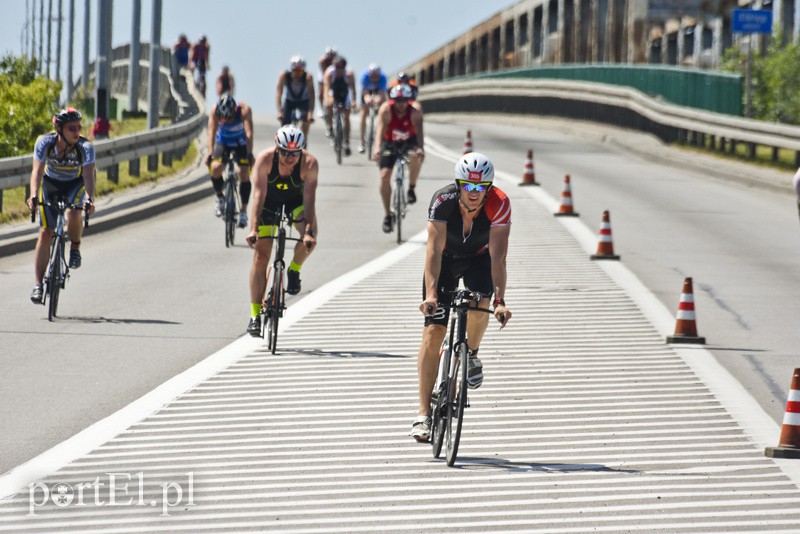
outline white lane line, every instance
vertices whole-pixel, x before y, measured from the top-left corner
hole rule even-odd
[[[245,335],[187,370],[169,380],[152,391],[111,415],[99,421],[41,454],[0,476],[0,500],[26,488],[30,484],[60,469],[71,462],[85,455],[170,402],[194,386],[207,379],[237,360],[263,346],[263,341]],[[333,298],[340,292],[356,284],[361,280],[381,271],[411,255],[421,247],[427,235],[427,229],[412,237],[405,243],[362,266],[327,283],[290,307],[280,325],[282,331],[286,329]]]

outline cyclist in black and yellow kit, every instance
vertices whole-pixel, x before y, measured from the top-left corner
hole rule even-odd
[[[303,239],[295,246],[293,259],[287,270],[288,285],[286,292],[291,295],[299,293],[301,288],[300,269],[316,245],[316,231],[315,200],[319,165],[317,159],[305,149],[305,137],[301,130],[290,124],[279,129],[275,137],[276,145],[259,153],[255,160],[251,178],[254,188],[251,230],[246,240],[255,251],[250,274],[251,316],[247,330],[252,336],[260,336],[261,328],[260,308],[266,287],[266,273],[271,253],[273,240],[266,238],[273,235],[273,222],[281,207],[295,220],[295,226]]]

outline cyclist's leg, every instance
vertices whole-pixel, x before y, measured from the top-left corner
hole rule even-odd
[[[259,314],[266,287],[266,275],[273,244],[273,239],[266,238],[274,235],[274,226],[268,224],[264,224],[264,220],[271,220],[270,214],[274,213],[267,209],[262,211],[261,221],[259,221],[258,230],[259,239],[256,241],[253,260],[251,267],[250,276],[251,318]]]
[[[410,167],[409,186],[412,190],[415,187],[420,173],[422,162],[419,157],[416,157],[415,150],[418,145],[416,138],[409,144],[409,159]]]
[[[250,161],[246,146],[241,146],[236,148],[236,157],[238,165],[239,191],[242,211],[246,212],[252,188],[250,180]]]
[[[312,118],[309,113],[310,105],[310,100],[303,100],[298,103],[297,108],[300,114],[301,122],[301,129],[306,139],[306,147],[308,143],[308,133],[310,126],[310,121]]]
[[[363,147],[366,145],[366,128],[367,118],[369,111],[369,105],[362,94],[361,100],[360,121],[360,146]]]
[[[419,415],[430,415],[431,394],[434,387],[439,365],[439,350],[446,334],[446,327],[449,315],[448,307],[452,298],[450,293],[456,286],[456,280],[451,269],[452,263],[443,257],[437,288],[440,307],[435,311],[434,315],[425,317],[421,343],[418,355],[418,383]],[[423,298],[425,298],[425,282],[423,276]]]
[[[379,166],[380,180],[379,189],[385,213],[385,216],[389,216],[390,212],[391,190],[391,184],[392,172],[397,159],[396,155],[393,153],[391,144],[384,141],[381,145]],[[383,155],[388,151],[389,155]]]
[[[343,117],[344,126],[343,139],[344,146],[349,149],[350,141],[350,118],[351,112],[350,108],[351,104],[350,96],[348,95],[346,99],[344,104],[345,106],[342,113]]]
[[[67,230],[70,240],[70,250],[79,250],[81,242],[83,228],[82,217],[82,211],[69,209],[67,212]],[[82,178],[77,178],[69,187],[69,191],[67,194],[67,198],[70,203],[78,204],[83,202],[85,190],[85,185]]]
[[[483,308],[488,308],[490,304],[490,298],[494,291],[492,280],[490,255],[486,253],[469,260],[470,265],[466,269],[464,273],[464,285],[468,290],[479,292],[483,297],[478,305]],[[478,349],[481,341],[489,322],[489,314],[482,312],[470,312],[468,315],[467,330],[468,347],[475,353]]]
[[[40,226],[37,242],[35,249],[35,284],[40,286],[43,282],[43,278],[48,262],[50,249],[56,223],[57,213],[55,209],[43,204],[59,191],[56,183],[45,177],[38,193]]]
[[[304,242],[300,241],[295,244],[292,262],[289,268],[299,271],[300,268],[313,251],[313,247],[309,249],[302,243]],[[295,207],[290,204],[287,204],[287,209],[291,209],[292,218],[296,221],[295,228],[300,236],[304,235],[306,226],[306,223],[303,216],[304,214],[304,206],[302,205]],[[313,229],[316,235],[316,227]]]

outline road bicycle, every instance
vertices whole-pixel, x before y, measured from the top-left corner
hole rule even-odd
[[[341,165],[344,147],[344,134],[343,115],[345,108],[344,102],[335,102],[333,108],[332,129],[333,127],[333,139],[332,144],[336,154],[337,164]]]
[[[287,241],[301,242],[302,238],[289,236],[295,222],[290,213],[286,212],[285,206],[281,206],[274,214],[273,229],[273,235],[261,239],[272,239],[275,250],[273,265],[268,269],[267,276],[266,296],[263,298],[261,312],[262,326],[261,337],[264,338],[266,330],[268,349],[275,355],[278,335],[278,324],[286,309],[285,300],[285,276],[286,264],[284,258],[285,250]]]
[[[61,289],[65,289],[66,282],[69,277],[69,267],[66,257],[66,247],[69,237],[64,232],[66,221],[65,213],[67,209],[83,210],[83,204],[72,204],[63,196],[57,196],[47,200],[41,205],[55,208],[57,212],[56,223],[52,240],[49,257],[43,280],[44,287],[42,305],[48,303],[48,320],[53,321],[56,316]],[[37,201],[31,213],[31,221],[35,223]],[[85,213],[83,226],[88,227],[89,223],[89,216]]]
[[[444,339],[440,352],[439,371],[431,403],[432,415],[431,438],[432,450],[434,458],[439,458],[443,447],[446,441],[446,462],[449,467],[454,465],[457,455],[462,428],[465,408],[469,407],[467,378],[468,374],[468,350],[466,337],[468,311],[478,311],[492,314],[492,310],[478,307],[482,295],[462,288],[453,292],[453,299],[449,307],[451,315],[448,335]]]
[[[223,200],[224,203],[223,220],[225,224],[225,243],[226,247],[231,247],[234,243],[235,230],[238,223],[237,217],[241,209],[241,203],[238,191],[238,176],[235,166],[235,152],[230,150],[226,152],[226,177]]]

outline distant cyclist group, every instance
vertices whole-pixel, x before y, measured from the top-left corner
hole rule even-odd
[[[401,157],[408,168],[408,190],[399,191],[408,205],[417,202],[416,187],[425,153],[422,109],[413,80],[402,72],[390,83],[378,64],[370,64],[360,77],[361,95],[356,99],[355,76],[342,55],[329,47],[320,59],[317,85],[302,56],[294,56],[278,79],[275,102],[279,126],[272,145],[254,155],[253,112],[249,105],[234,98],[234,78],[226,65],[215,83],[219,98],[209,111],[206,164],[214,193],[214,214],[222,218],[232,204],[237,209],[235,224],[247,231],[246,241],[254,253],[249,275],[250,311],[247,333],[261,337],[269,268],[278,225],[283,217],[298,234],[286,272],[286,294],[295,295],[301,292],[300,270],[317,245],[316,193],[319,171],[319,160],[308,150],[307,141],[317,102],[329,138],[334,135],[334,114],[341,113],[344,155],[350,156],[350,112],[360,106],[360,133],[358,151],[377,163],[380,177],[379,192],[384,211],[382,231],[390,234],[401,215],[392,205],[392,172]],[[508,197],[494,183],[494,166],[487,156],[473,152],[457,158],[453,182],[433,193],[426,216],[428,234],[420,309],[424,316],[424,327],[418,355],[419,413],[412,426],[412,437],[426,442],[431,436],[431,395],[435,385],[438,363],[454,292],[461,279],[467,289],[480,295],[475,307],[488,308],[492,297],[493,314],[503,326],[512,316],[504,301],[506,285],[506,258],[512,211]],[[64,108],[53,117],[54,132],[39,137],[35,144],[28,208],[40,214],[40,229],[35,252],[34,285],[30,299],[37,304],[45,303],[45,272],[58,215],[55,199],[62,199],[70,247],[68,268],[81,268],[81,208],[88,217],[94,212],[95,160],[93,144],[81,135],[83,115],[74,108]],[[489,319],[487,315],[469,311],[466,342],[469,354],[469,386],[478,387],[484,377],[478,350]],[[208,46],[203,37],[199,53],[192,48],[192,64],[204,74],[208,66]],[[238,196],[235,205],[228,202],[231,191]]]

